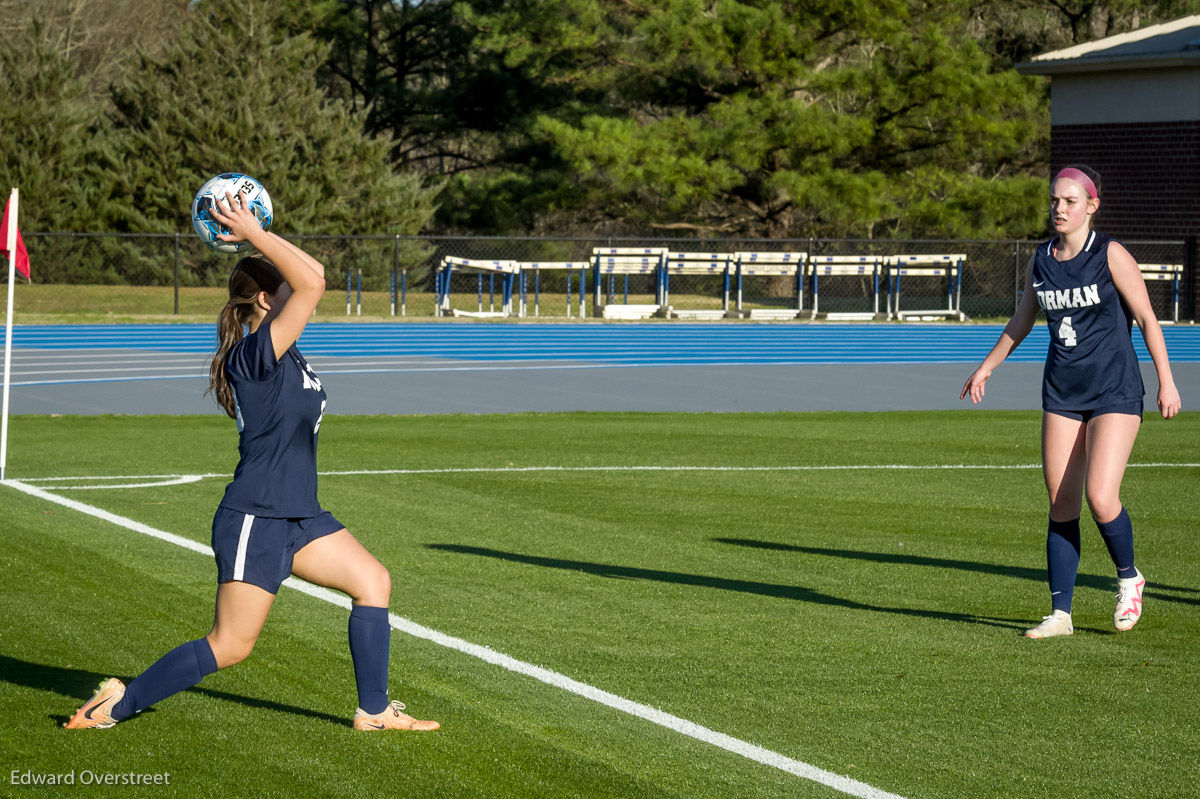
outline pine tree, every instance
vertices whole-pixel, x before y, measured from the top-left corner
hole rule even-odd
[[[103,144],[100,168],[123,177],[104,205],[103,218],[112,229],[139,231],[177,231],[190,226],[190,205],[195,191],[214,173],[233,171],[250,174],[263,182],[271,193],[280,230],[313,234],[414,234],[433,213],[433,190],[422,186],[418,177],[395,170],[388,161],[388,143],[362,134],[363,117],[326,98],[315,79],[328,49],[305,34],[287,34],[281,5],[260,0],[204,0],[195,4],[175,43],[160,56],[141,55],[140,67],[113,90],[114,111]]]
[[[530,132],[578,177],[575,207],[592,223],[715,234],[862,236],[968,236],[1021,235],[1040,225],[1040,180],[1031,172],[1047,143],[1046,104],[1037,81],[993,67],[985,50],[969,34],[963,15],[968,3],[897,0],[760,3],[735,0],[666,0],[648,5],[606,0],[556,2],[553,15],[539,2],[508,3],[502,12],[474,16],[484,50],[506,53],[508,66],[604,95],[602,100],[539,116]]]
[[[27,231],[88,229],[88,200],[95,197],[82,168],[88,161],[89,145],[104,106],[88,95],[71,59],[47,43],[41,23],[34,21],[0,39],[0,131],[4,131],[0,153],[0,186],[6,199],[10,187],[20,188],[22,196],[20,227]]]

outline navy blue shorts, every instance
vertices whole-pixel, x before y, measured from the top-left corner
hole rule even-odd
[[[293,559],[296,552],[315,539],[343,530],[344,525],[326,510],[311,518],[282,518],[260,517],[219,506],[214,516],[212,528],[212,544],[218,568],[218,582],[239,581],[254,584],[275,595],[284,580],[291,574]]]
[[[1072,419],[1078,421],[1087,422],[1097,416],[1115,413],[1135,415],[1142,418],[1144,407],[1142,399],[1134,402],[1108,405],[1081,411],[1075,411],[1048,409],[1046,412]]]

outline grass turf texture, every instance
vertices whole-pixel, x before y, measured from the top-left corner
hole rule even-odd
[[[1199,663],[1200,556],[1195,549],[1198,469],[1133,468],[1122,492],[1135,525],[1139,567],[1149,576],[1144,620],[1129,634],[1112,633],[1113,570],[1093,524],[1086,520],[1073,638],[1027,642],[1019,633],[1048,611],[1043,560],[1045,508],[1039,470],[708,472],[661,471],[495,472],[321,477],[322,501],[392,570],[395,613],[805,762],[908,797],[1196,796],[1200,782]],[[444,723],[437,734],[357,735],[347,726],[355,701],[343,610],[284,588],[252,658],[110,731],[71,733],[58,727],[105,675],[132,677],[166,650],[209,629],[215,569],[205,557],[2,487],[5,511],[0,527],[0,712],[5,796],[100,795],[131,790],[145,795],[358,796],[403,793],[442,796],[839,796],[836,792],[452,651],[399,634],[393,637],[391,687],[419,716]],[[770,466],[884,464],[1032,464],[1038,462],[1038,416],[1022,412],[703,415],[583,414],[458,417],[325,417],[321,470],[560,466]],[[237,454],[233,424],[220,417],[18,417],[11,419],[10,477],[231,472]],[[207,479],[186,486],[63,492],[66,496],[204,543],[225,480]],[[1195,462],[1200,414],[1165,422],[1147,414],[1133,462]],[[170,788],[40,788],[9,784],[12,774],[72,771],[171,773]]]
[[[212,323],[229,297],[226,287],[181,287],[179,291],[179,314],[174,313],[175,303],[174,288],[169,286],[90,285],[34,284],[18,283],[14,292],[14,324],[100,323],[109,322]],[[369,318],[374,321],[392,320],[389,292],[363,292],[361,316],[357,315],[357,294],[353,298],[352,316],[346,315],[346,298],[344,290],[334,285],[327,289],[316,312],[316,318],[323,321]],[[432,293],[410,291],[405,300],[408,315],[431,317],[435,306]],[[0,302],[0,322],[4,321],[4,307]],[[399,291],[397,297],[397,314],[401,313]]]
[[[15,287],[14,314],[15,324],[116,323],[213,323],[229,295],[225,287],[180,287],[178,315],[174,313],[174,288],[167,286],[28,284],[21,282]],[[351,314],[347,314],[344,286],[329,285],[314,316],[318,321],[399,321],[401,297],[397,289],[397,316],[391,316],[390,292],[363,291],[360,316],[357,291],[353,292]],[[406,317],[427,321],[433,318],[435,299],[434,294],[409,289],[405,301]],[[541,293],[538,318],[549,320],[568,318],[565,293]],[[671,304],[678,309],[720,309],[720,297],[688,294],[677,291],[671,294]],[[822,311],[864,310],[863,300],[822,296]],[[454,289],[452,307],[467,311],[478,311],[478,296],[473,286],[466,290]],[[746,298],[744,308],[791,308],[786,298]],[[498,290],[493,304],[485,287],[482,310],[501,310],[503,302]],[[917,298],[908,298],[906,307],[938,307],[938,297],[923,304]],[[527,314],[531,319],[535,313],[532,282],[528,289]],[[577,320],[579,300],[576,286],[571,296],[571,316]],[[653,295],[630,295],[629,303],[654,303]],[[974,323],[1007,322],[1007,317],[976,317],[971,318]],[[591,306],[592,292],[588,290],[588,319],[595,319]],[[5,321],[5,304],[0,301],[0,325]],[[613,301],[621,303],[625,298],[617,291]],[[514,309],[520,300],[514,296]]]

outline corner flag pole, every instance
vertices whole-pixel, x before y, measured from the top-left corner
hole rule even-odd
[[[12,335],[16,270],[18,215],[19,192],[15,187],[11,191],[10,206],[11,217],[7,232],[7,240],[5,247],[9,255],[6,319],[2,408],[0,412],[0,480],[5,480],[7,452],[9,399],[11,364]]]

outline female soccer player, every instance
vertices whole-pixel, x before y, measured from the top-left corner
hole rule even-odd
[[[391,583],[388,571],[317,501],[316,446],[327,398],[321,382],[295,345],[325,289],[324,267],[301,249],[261,229],[241,196],[227,196],[229,208],[214,207],[212,217],[231,230],[221,240],[251,242],[265,257],[242,258],[229,277],[229,299],[218,320],[219,345],[210,368],[210,391],[239,428],[239,462],[213,519],[212,542],[218,568],[215,619],[210,633],[170,651],[126,687],[116,677],[104,681],[91,699],[63,726],[70,728],[107,728],[247,657],[262,630],[280,584],[289,574],[350,595],[353,605],[349,621],[349,640],[359,699],[352,726],[359,730],[434,730],[438,722],[418,720],[402,712],[405,704],[388,700],[387,681],[390,635],[388,616]]]
[[[1067,167],[1054,178],[1050,199],[1050,221],[1057,235],[1038,247],[1026,270],[1024,292],[1017,310],[992,350],[966,382],[960,395],[980,403],[993,370],[1020,344],[1034,324],[1039,307],[1045,311],[1051,340],[1044,370],[1042,441],[1043,471],[1050,504],[1046,551],[1053,613],[1024,635],[1033,639],[1073,634],[1071,607],[1080,554],[1079,519],[1084,495],[1117,570],[1118,592],[1113,619],[1116,631],[1130,630],[1140,619],[1145,579],[1134,565],[1132,525],[1119,497],[1121,481],[1142,419],[1144,388],[1131,339],[1131,319],[1137,323],[1155,366],[1159,385],[1157,404],[1162,417],[1170,419],[1180,411],[1181,401],[1172,376],[1162,332],[1152,309],[1140,270],[1130,253],[1118,242],[1092,229],[1092,219],[1100,205],[1099,176],[1087,167]]]

